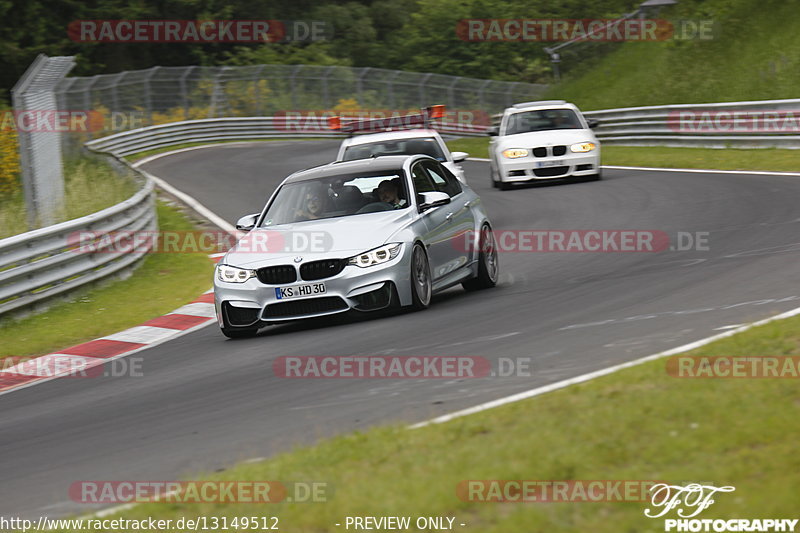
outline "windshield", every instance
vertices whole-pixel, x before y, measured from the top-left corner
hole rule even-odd
[[[574,111],[570,109],[547,109],[516,113],[509,116],[505,135],[511,135],[521,133],[542,131],[564,129],[584,129]]]
[[[437,140],[433,137],[428,137],[424,138],[413,138],[381,141],[350,146],[346,148],[343,157],[343,161],[348,161],[388,155],[414,155],[419,154],[428,155],[443,163],[447,160]]]
[[[376,172],[342,176],[335,176],[284,184],[280,189],[271,204],[261,225],[263,227],[314,220],[355,215],[406,208],[408,204],[405,182],[402,178],[402,171],[392,172]]]

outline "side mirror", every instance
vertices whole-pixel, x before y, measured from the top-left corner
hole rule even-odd
[[[446,193],[442,192],[423,192],[418,195],[419,206],[420,212],[443,205],[449,204],[451,200],[450,196]]]
[[[488,136],[498,136],[499,134],[499,127],[497,126],[492,126],[488,128],[487,128],[486,132]]]
[[[248,231],[252,230],[255,226],[260,213],[257,213],[244,216],[237,221],[235,225],[236,229],[242,231]]]
[[[452,152],[452,157],[454,162],[461,162],[465,160],[469,157],[469,153],[465,152]]]
[[[591,130],[595,128],[599,125],[599,121],[596,119],[591,118],[587,118],[587,124]]]

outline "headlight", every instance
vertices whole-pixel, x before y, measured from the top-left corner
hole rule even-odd
[[[502,152],[502,155],[507,158],[511,158],[511,159],[524,157],[528,156],[528,149],[511,148],[513,149],[507,149]]]
[[[217,276],[220,281],[232,283],[243,283],[257,275],[254,270],[243,269],[223,264],[218,266],[217,272],[218,272]]]
[[[585,142],[581,143],[578,143],[571,145],[570,150],[575,153],[582,153],[591,151],[595,149],[596,145],[591,142]]]
[[[391,243],[352,257],[348,259],[348,265],[352,265],[364,268],[387,262],[397,257],[402,247],[402,243]]]

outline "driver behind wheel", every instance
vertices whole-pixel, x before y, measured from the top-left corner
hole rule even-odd
[[[383,180],[378,187],[378,195],[381,201],[391,204],[393,208],[398,209],[404,207],[406,204],[406,200],[399,198],[397,184],[390,180]]]

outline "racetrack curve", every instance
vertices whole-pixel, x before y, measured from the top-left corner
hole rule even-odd
[[[490,188],[486,162],[465,162],[467,180],[481,196],[496,229],[633,229],[708,233],[708,251],[645,253],[505,253],[500,256],[501,282],[495,289],[470,294],[457,287],[435,298],[429,310],[378,318],[317,320],[268,328],[254,339],[228,341],[213,325],[139,353],[144,377],[61,379],[0,396],[0,514],[7,516],[82,514],[95,509],[69,501],[67,489],[78,480],[166,480],[192,477],[249,458],[265,456],[328,436],[381,423],[418,421],[657,352],[712,335],[719,328],[762,318],[800,306],[800,177],[605,170],[604,181],[524,188],[504,193]],[[244,214],[259,211],[268,195],[289,172],[333,159],[337,141],[281,141],[222,145],[170,155],[145,164],[143,168],[189,194],[231,223]],[[466,355],[490,357],[530,357],[533,376],[450,380],[281,379],[272,374],[272,361],[283,355]]]

